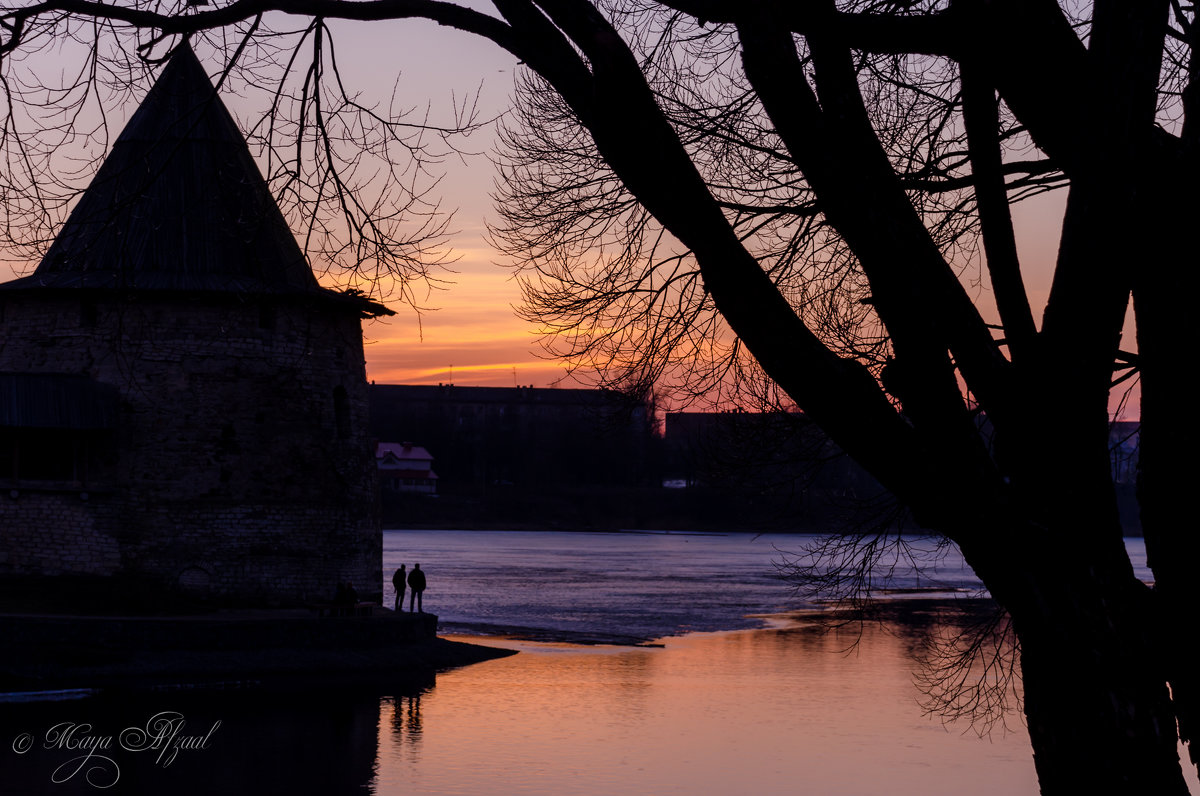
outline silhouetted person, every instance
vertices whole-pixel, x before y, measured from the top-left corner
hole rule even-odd
[[[406,565],[402,564],[395,572],[392,579],[395,592],[395,598],[394,607],[397,612],[402,612],[403,608],[404,594],[406,586]]]
[[[407,581],[409,587],[412,591],[410,599],[410,612],[412,612],[415,603],[418,612],[423,612],[422,599],[423,592],[426,587],[426,579],[425,574],[421,571],[419,563],[415,563],[413,571],[409,575]]]

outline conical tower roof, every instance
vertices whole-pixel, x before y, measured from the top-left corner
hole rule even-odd
[[[244,139],[191,48],[180,45],[129,122],[43,260],[31,275],[8,283],[3,288],[78,288],[266,294],[310,294],[350,298],[319,286],[252,157]],[[378,314],[382,306],[362,307],[369,314]]]

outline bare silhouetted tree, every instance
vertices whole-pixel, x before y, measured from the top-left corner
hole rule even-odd
[[[431,209],[399,174],[421,173],[430,156],[390,109],[361,108],[333,74],[329,21],[425,18],[491,41],[524,62],[517,115],[505,130],[497,239],[527,276],[529,313],[557,331],[562,354],[608,367],[616,381],[647,383],[671,374],[698,391],[736,371],[761,372],[901,501],[923,526],[952,539],[1009,616],[1019,642],[1025,711],[1043,793],[1186,793],[1176,742],[1193,740],[1197,719],[1196,662],[1182,644],[1197,601],[1191,578],[1200,542],[1186,521],[1196,433],[1186,417],[1189,369],[1182,357],[1196,294],[1193,242],[1200,143],[1194,8],[1172,0],[887,1],[493,0],[494,14],[439,0],[236,0],[199,9],[157,0],[48,0],[0,10],[0,55],[6,96],[4,196],[10,239],[34,244],[49,234],[46,198],[69,201],[53,148],[80,128],[92,85],[124,90],[142,67],[122,53],[160,55],[181,36],[201,34],[226,54],[226,72],[266,77],[273,62],[278,96],[259,131],[281,153],[269,175],[282,193],[310,202],[295,227],[334,234],[322,249],[352,267],[361,261],[406,275],[423,269],[422,235],[402,235],[398,212]],[[1133,366],[1142,385],[1140,498],[1154,588],[1136,580],[1122,539],[1108,457],[1109,400],[1115,374]],[[1028,193],[1055,188],[1067,193],[1054,280],[1038,324],[1023,281],[1009,206]],[[86,69],[62,85],[37,79],[64,40],[83,52]],[[393,192],[351,178],[365,153],[401,169],[382,171]],[[984,261],[998,324],[986,321],[971,266]],[[1138,341],[1137,357],[1121,352],[1121,331],[1132,295]],[[267,28],[299,17],[301,46]],[[106,130],[97,122],[91,151],[100,152]]]

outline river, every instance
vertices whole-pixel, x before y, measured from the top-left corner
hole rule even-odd
[[[0,754],[0,793],[332,794],[887,794],[891,796],[1037,793],[1030,748],[1017,712],[982,738],[971,723],[949,723],[924,711],[918,678],[931,634],[956,633],[983,615],[978,582],[954,552],[915,539],[905,555],[879,562],[894,576],[878,586],[896,607],[876,622],[833,625],[818,620],[820,602],[780,581],[778,563],[813,539],[796,536],[385,531],[385,582],[400,563],[419,563],[429,576],[424,609],[439,614],[443,635],[519,649],[516,656],[446,672],[388,693],[344,687],[296,691],[204,691],[176,689],[138,695],[102,694],[85,700],[8,706],[0,726],[15,746],[23,728],[43,745],[47,728],[75,726],[75,738],[113,739],[109,750],[34,749],[25,755]],[[164,765],[160,750],[129,751],[119,742],[122,728],[139,728],[152,738],[152,721],[180,724],[179,736],[196,738]],[[1135,566],[1144,575],[1144,549],[1130,539]],[[73,772],[68,763],[89,755],[91,761]]]

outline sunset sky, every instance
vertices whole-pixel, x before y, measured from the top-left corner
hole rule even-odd
[[[549,359],[539,345],[535,327],[517,318],[512,307],[520,302],[520,291],[511,271],[496,263],[501,258],[485,242],[485,221],[495,217],[491,197],[495,173],[488,156],[493,144],[492,129],[487,127],[461,143],[465,150],[479,154],[448,158],[443,165],[445,175],[436,189],[444,209],[454,209],[451,263],[441,285],[414,287],[420,312],[399,302],[390,302],[397,315],[365,324],[368,378],[385,383],[535,386],[572,385],[561,362]],[[488,42],[420,20],[381,24],[342,24],[335,27],[337,52],[347,84],[363,90],[364,101],[388,102],[395,85],[397,105],[428,110],[433,123],[446,123],[455,105],[479,91],[479,117],[499,116],[508,107],[516,60]],[[1024,202],[1014,208],[1020,238],[1024,271],[1036,318],[1040,319],[1057,245],[1063,195]],[[969,288],[983,306],[990,308],[990,291],[983,285]],[[226,95],[225,100],[237,116],[239,97]],[[218,64],[209,57],[207,64],[214,72]]]
[[[464,141],[463,148],[475,154],[444,162],[445,175],[437,190],[446,209],[454,209],[452,249],[454,261],[443,276],[447,283],[415,289],[422,311],[393,302],[394,317],[366,324],[365,332],[369,379],[390,383],[513,386],[518,385],[551,386],[566,375],[561,363],[544,358],[534,327],[516,317],[513,308],[520,300],[519,288],[510,271],[496,263],[500,258],[485,241],[485,220],[491,216],[494,173],[488,154],[492,147],[492,129],[486,129]],[[386,101],[398,76],[399,105],[422,108],[428,104],[433,120],[448,118],[453,107],[479,92],[479,118],[496,117],[507,108],[517,60],[487,42],[421,20],[378,25],[344,25],[338,30],[339,56],[349,80]]]
[[[534,327],[517,319],[512,309],[521,299],[511,272],[495,263],[499,258],[484,239],[485,220],[495,216],[490,196],[495,172],[486,157],[476,156],[463,163],[446,163],[447,173],[442,185],[446,207],[458,207],[453,227],[459,231],[452,244],[459,259],[453,266],[452,285],[426,292],[425,305],[437,309],[418,315],[409,308],[396,306],[397,316],[366,327],[369,377],[381,382],[551,386],[566,373],[560,363],[544,358]],[[345,26],[340,52],[355,83],[388,92],[398,71],[409,105],[430,104],[434,113],[445,113],[457,99],[481,89],[481,115],[500,114],[508,105],[516,64],[513,58],[487,42],[425,22],[403,22],[389,25]],[[1056,253],[1064,193],[1056,197],[1029,200],[1014,207],[1026,279],[1036,318],[1040,319]],[[490,149],[488,130],[467,142],[474,151]],[[990,309],[990,290],[981,287],[972,292]],[[354,42],[350,53],[345,42]]]

